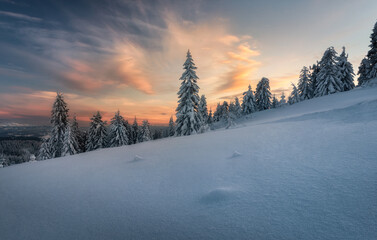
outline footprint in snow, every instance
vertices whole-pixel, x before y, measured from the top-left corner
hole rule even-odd
[[[212,204],[225,201],[230,199],[236,196],[237,195],[237,191],[233,190],[235,189],[225,187],[221,187],[212,190],[209,192],[205,194],[200,198],[200,202],[204,204]]]
[[[239,152],[238,151],[234,151],[231,157],[229,158],[235,158],[243,155]]]
[[[134,159],[130,161],[131,163],[134,162],[138,162],[144,160],[144,158],[138,155],[135,155]]]

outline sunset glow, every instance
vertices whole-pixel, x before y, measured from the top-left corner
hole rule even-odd
[[[297,82],[299,72],[303,65],[310,66],[319,59],[327,47],[332,46],[339,52],[345,45],[355,71],[367,50],[370,32],[375,20],[376,1],[319,1],[306,2],[298,1],[271,1],[275,4],[239,0],[237,4],[227,1],[196,1],[192,2],[164,1],[53,1],[42,3],[0,1],[0,50],[1,54],[0,65],[0,126],[15,123],[33,125],[47,125],[51,107],[57,91],[63,92],[72,116],[75,112],[80,121],[85,122],[98,110],[102,112],[105,120],[109,120],[118,109],[128,120],[136,117],[140,120],[147,119],[153,124],[167,124],[170,116],[175,114],[180,77],[186,51],[190,49],[197,68],[197,74],[199,78],[200,94],[205,94],[210,107],[215,108],[217,102],[231,99],[242,94],[250,83],[254,91],[258,81],[264,76],[270,79],[272,93],[280,96],[284,90],[289,95],[291,82]],[[339,2],[344,6],[341,13],[335,11]],[[310,14],[304,13],[310,6]]]

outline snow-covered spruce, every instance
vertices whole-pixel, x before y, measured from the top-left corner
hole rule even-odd
[[[150,126],[148,120],[143,120],[142,125],[140,131],[140,135],[139,142],[144,142],[149,141],[153,138],[151,138],[151,133]]]
[[[285,99],[285,94],[286,93],[282,92],[281,98],[279,102],[279,106],[283,106],[287,104],[286,100]]]
[[[235,102],[231,102],[229,105],[229,110],[227,122],[227,127],[225,128],[230,128],[236,125],[235,120],[239,117],[237,116],[238,112],[238,109],[237,111]]]
[[[212,109],[210,109],[208,116],[207,124],[210,125],[212,125],[213,121],[213,118]]]
[[[140,132],[138,124],[136,117],[135,115],[134,121],[131,127],[130,136],[131,136],[130,140],[131,144],[135,144],[138,143]]]
[[[116,147],[126,145],[130,144],[129,143],[129,142],[126,125],[124,118],[120,115],[120,111],[118,110],[115,114],[113,118],[111,120],[109,134],[109,147]]]
[[[247,91],[243,93],[243,101],[241,106],[243,114],[248,115],[246,114],[250,114],[256,111],[256,107],[255,98],[252,90],[250,84]]]
[[[312,87],[310,81],[309,70],[308,68],[304,66],[301,71],[300,74],[298,85],[298,90],[299,96],[301,100],[306,100],[312,98]]]
[[[78,145],[77,153],[84,152],[85,150],[85,143],[86,141],[85,136],[85,132],[80,131],[78,122],[76,116],[77,115],[74,115],[72,121],[71,126],[71,130],[74,137],[75,138],[76,138]]]
[[[271,108],[275,108],[279,107],[279,102],[276,97],[274,93],[272,100],[271,107]]]
[[[52,108],[51,115],[51,121],[52,127],[50,137],[50,148],[51,158],[59,157],[62,156],[63,146],[65,131],[69,123],[68,120],[68,110],[66,102],[64,100],[63,94],[58,92],[54,103]]]
[[[343,84],[341,80],[341,75],[339,67],[336,61],[336,52],[333,47],[329,47],[325,52],[320,62],[319,61],[320,69],[317,75],[317,86],[315,92],[315,96],[317,97],[335,93],[343,90]]]
[[[195,71],[196,67],[193,61],[190,51],[187,51],[187,59],[183,65],[185,70],[180,79],[182,82],[180,88],[178,92],[178,106],[176,110],[176,136],[190,135],[198,133],[200,124],[200,118],[198,113],[199,97],[199,88],[197,84],[198,78]]]
[[[213,114],[213,121],[216,122],[220,121],[221,105],[220,103],[217,103],[216,109],[214,113]]]
[[[91,119],[87,142],[87,151],[90,151],[98,149],[107,147],[107,131],[105,126],[106,122],[103,121],[100,112],[98,111]]]
[[[236,118],[240,118],[242,115],[242,108],[239,101],[238,97],[235,97],[234,105],[234,109],[232,110]]]
[[[300,98],[298,90],[294,83],[291,83],[292,87],[292,91],[291,94],[288,99],[288,103],[291,105],[295,103],[300,102]]]
[[[175,124],[173,118],[173,116],[171,116],[169,120],[168,130],[168,134],[166,134],[170,137],[175,135]]]
[[[344,46],[342,52],[338,58],[338,60],[337,64],[340,70],[341,77],[341,81],[343,85],[343,87],[342,91],[347,91],[351,90],[355,87],[354,80],[354,73],[352,64],[348,61],[348,54],[345,53],[345,48]]]
[[[70,125],[68,125],[65,131],[64,140],[64,142],[62,156],[67,156],[77,154],[79,151],[79,147],[76,136],[74,134]]]
[[[313,64],[310,68],[310,77],[311,91],[312,89],[311,96],[309,97],[314,98],[315,96],[315,91],[317,87],[317,77],[320,70],[320,68],[318,62],[316,63],[318,64]]]
[[[44,160],[51,159],[51,151],[50,153],[51,148],[49,144],[50,144],[50,140],[47,138],[43,138],[42,141],[41,148],[40,146],[39,153],[37,159],[40,160]]]
[[[259,81],[259,82],[256,89],[255,98],[256,105],[258,110],[260,111],[268,109],[271,107],[271,94],[270,90],[269,79],[264,77]]]
[[[206,124],[208,119],[208,114],[207,103],[205,95],[201,95],[201,96],[198,108],[199,115],[201,119],[202,123],[202,124]]]
[[[358,72],[357,74],[359,75],[358,82],[358,86],[362,86],[368,80],[368,76],[370,69],[370,63],[368,58],[366,56],[361,62],[359,68],[358,67]]]
[[[368,79],[372,79],[377,77],[377,22],[376,22],[373,29],[372,33],[370,37],[371,41],[370,39],[371,44],[369,45],[370,49],[367,54],[370,66],[369,67],[369,71],[367,77]]]

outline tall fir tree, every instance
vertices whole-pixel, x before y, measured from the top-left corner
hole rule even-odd
[[[369,79],[376,78],[377,76],[377,22],[376,22],[373,29],[372,33],[370,37],[371,41],[370,39],[371,44],[369,45],[370,49],[367,54],[368,59],[370,64],[369,69],[369,71],[367,77]]]
[[[339,92],[343,90],[343,84],[341,80],[341,73],[336,61],[336,52],[333,47],[329,47],[325,52],[320,62],[320,70],[317,76],[317,87],[315,91],[315,96],[322,96]]]
[[[310,81],[309,70],[308,68],[304,66],[301,71],[300,74],[298,85],[298,90],[299,96],[301,100],[306,100],[312,98],[312,88]]]
[[[260,111],[268,109],[271,107],[271,95],[269,83],[269,79],[264,77],[263,77],[258,84],[256,90],[255,97],[257,109]]]
[[[173,116],[171,116],[169,120],[168,131],[168,136],[170,137],[175,135],[175,122],[174,124]]]
[[[42,141],[41,148],[40,146],[39,153],[37,159],[40,160],[45,160],[50,159],[52,158],[50,150],[51,150],[50,144],[50,140],[45,138],[43,138]]]
[[[200,102],[199,101],[198,111],[200,115],[201,119],[204,125],[205,124],[206,124],[208,118],[208,114],[207,103],[205,95],[201,95]]]
[[[358,86],[362,86],[368,79],[368,75],[370,71],[370,65],[371,65],[369,60],[366,56],[361,62],[361,63],[358,69],[358,76],[359,74],[358,82]]]
[[[102,116],[98,110],[97,113],[92,116],[88,134],[87,145],[86,147],[87,151],[90,151],[102,148],[106,148],[108,144],[107,143],[107,133],[106,124],[107,123],[102,120]]]
[[[117,147],[130,144],[129,143],[129,139],[128,137],[125,119],[120,115],[120,111],[118,110],[115,114],[113,118],[111,120],[109,134],[109,147]]]
[[[143,120],[142,125],[140,131],[140,135],[139,142],[143,142],[150,141],[152,139],[151,134],[150,125],[148,121],[149,120]]]
[[[58,92],[51,112],[51,120],[52,128],[50,136],[50,144],[51,150],[50,148],[51,157],[54,158],[62,156],[63,147],[64,143],[64,139],[65,131],[69,123],[68,120],[68,110],[66,102],[64,100],[63,94]]]
[[[80,148],[79,147],[77,139],[74,132],[73,132],[71,127],[69,124],[65,132],[63,149],[62,156],[66,156],[73,155],[78,153]]]
[[[131,127],[131,143],[134,144],[138,143],[140,130],[139,129],[138,123],[135,115],[134,121]]]
[[[199,97],[199,88],[197,84],[198,78],[195,71],[196,67],[193,61],[190,51],[188,50],[185,63],[183,65],[185,70],[180,79],[182,81],[181,86],[178,92],[178,106],[176,110],[176,136],[190,135],[198,133],[200,124],[200,118],[198,113]]]
[[[340,70],[341,77],[341,81],[343,84],[343,91],[347,91],[351,90],[355,87],[354,80],[354,73],[352,64],[348,61],[348,54],[345,53],[345,47],[341,48],[343,49],[342,52],[338,58],[337,64]]]
[[[252,90],[250,84],[247,91],[243,93],[243,101],[241,106],[242,110],[242,113],[246,115],[249,114],[250,114],[256,111],[256,107],[255,98]]]
[[[291,83],[292,87],[292,91],[291,94],[288,99],[288,102],[290,105],[296,103],[300,101],[299,91],[298,90],[296,86],[294,85],[296,84]]]

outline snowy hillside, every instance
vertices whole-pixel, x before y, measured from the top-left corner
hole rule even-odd
[[[357,89],[310,100],[286,107],[255,113],[252,118],[239,123],[235,129],[214,131],[205,134],[165,139],[117,148],[107,149],[56,159],[24,164],[0,169],[0,239],[212,239],[376,239],[377,233],[377,87]]]

